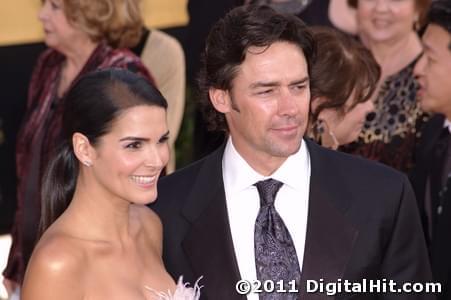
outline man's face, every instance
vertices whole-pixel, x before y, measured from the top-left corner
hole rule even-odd
[[[218,91],[225,99],[225,105],[216,108],[225,114],[230,133],[233,143],[237,150],[254,169],[264,175],[269,175],[279,167],[287,157],[295,153],[299,150],[308,120],[310,93],[307,63],[302,50],[294,44],[286,42],[277,42],[268,47],[253,47],[249,48],[244,61],[240,66],[236,76],[232,82],[232,87],[230,91]],[[214,94],[211,90],[210,95]]]
[[[430,24],[427,29],[423,37],[424,53],[415,67],[414,73],[418,78],[420,88],[418,91],[418,96],[422,109],[429,112],[440,113],[445,114],[449,119],[451,116],[451,84],[449,80],[451,72],[451,50],[448,48],[451,41],[451,35],[443,28],[435,24]]]

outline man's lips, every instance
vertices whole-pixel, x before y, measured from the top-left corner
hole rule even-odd
[[[273,131],[278,134],[285,135],[292,135],[298,131],[299,126],[295,125],[293,126],[288,126],[272,128]]]
[[[420,82],[419,84],[416,92],[417,97],[419,97],[421,99],[422,96],[424,96],[426,90],[424,86],[424,84],[423,86]]]
[[[286,126],[273,127],[272,129],[274,130],[281,131],[290,131],[298,128],[300,126],[298,125],[288,125]]]

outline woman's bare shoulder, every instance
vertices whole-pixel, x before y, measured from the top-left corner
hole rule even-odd
[[[156,248],[161,256],[162,248],[163,227],[159,217],[153,210],[146,206],[135,205],[135,209],[136,209],[143,228],[146,236],[151,239],[152,243]]]
[[[65,262],[68,266],[73,263],[77,263],[84,258],[85,251],[83,251],[83,247],[79,240],[68,234],[62,231],[55,231],[43,235],[41,239],[37,245],[35,251],[33,255],[35,255],[43,261],[57,261],[61,263]]]
[[[134,206],[137,210],[144,226],[149,227],[160,232],[162,231],[162,224],[160,219],[158,215],[150,208],[146,206],[138,205]]]
[[[49,300],[54,299],[81,299],[83,293],[82,288],[84,268],[85,252],[79,243],[69,236],[59,232],[52,232],[43,236],[36,247],[34,251],[27,269],[22,290],[22,299],[45,299]]]

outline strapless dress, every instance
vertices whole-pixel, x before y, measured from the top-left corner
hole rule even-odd
[[[175,291],[161,292],[157,291],[147,286],[144,287],[151,293],[149,300],[200,300],[200,291],[202,287],[198,282],[203,278],[201,277],[197,280],[191,288],[189,283],[183,283],[183,276],[180,276],[178,280],[177,285]]]

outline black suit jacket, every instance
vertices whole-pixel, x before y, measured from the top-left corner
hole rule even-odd
[[[305,280],[310,279],[322,279],[326,282],[347,279],[357,282],[364,278],[368,279],[385,278],[399,282],[412,281],[430,281],[430,270],[423,233],[412,190],[406,178],[394,170],[372,162],[323,148],[307,140],[311,163],[311,172],[308,219],[302,273],[301,299],[332,299],[324,293],[305,294]],[[240,278],[228,221],[222,173],[222,159],[224,146],[207,157],[162,179],[159,184],[159,197],[153,207],[162,219],[164,231],[163,259],[168,270],[175,279],[182,275],[191,283],[202,275],[202,299],[219,300],[246,299],[235,292],[235,284]],[[375,294],[353,295],[339,295],[335,299],[431,299],[423,295],[386,295],[379,298]]]
[[[428,240],[428,245],[431,258],[432,271],[435,280],[440,281],[443,285],[443,292],[439,299],[451,299],[451,180],[447,181],[447,190],[444,196],[445,199],[441,215],[437,214],[439,202],[432,200],[432,240]],[[438,144],[440,134],[442,131],[445,117],[438,114],[431,118],[423,128],[420,142],[416,154],[416,166],[410,177],[416,195],[423,221],[425,232],[429,231],[425,210],[425,201],[426,185],[428,178],[432,172],[431,159],[434,151]]]

